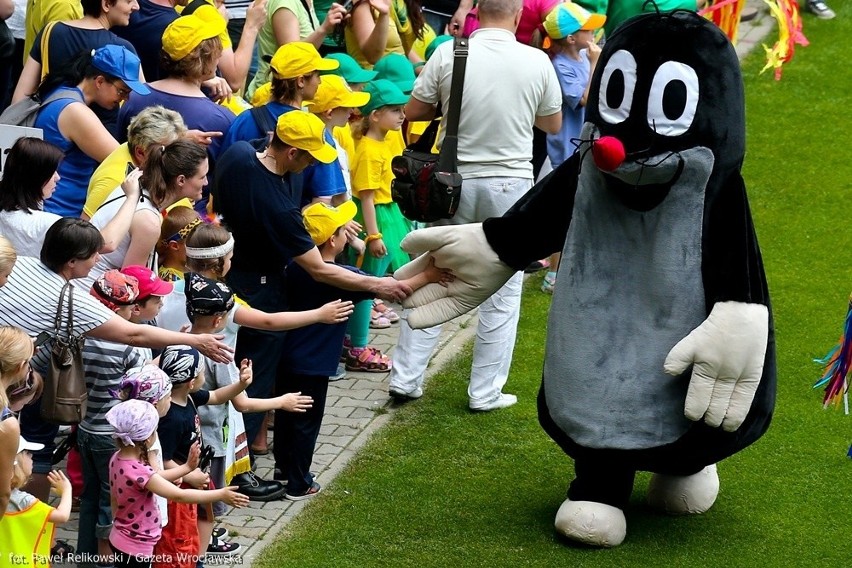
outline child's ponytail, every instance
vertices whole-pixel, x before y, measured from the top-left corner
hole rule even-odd
[[[150,150],[141,179],[142,186],[147,189],[152,200],[157,207],[161,206],[168,194],[174,181],[180,176],[190,177],[196,174],[203,160],[207,158],[207,152],[204,146],[194,141],[183,139],[179,139],[167,145],[155,146]]]

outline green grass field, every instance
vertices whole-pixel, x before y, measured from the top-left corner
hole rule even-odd
[[[757,74],[763,63],[762,53],[755,53],[745,63],[748,133],[744,173],[764,257],[774,306],[778,346],[779,388],[775,419],[768,433],[755,445],[719,465],[722,488],[717,503],[707,515],[676,519],[656,514],[643,505],[648,475],[638,476],[631,506],[627,511],[628,535],[623,545],[613,550],[584,549],[563,543],[555,534],[551,523],[572,475],[572,463],[539,428],[534,403],[540,380],[548,297],[537,291],[541,276],[528,281],[512,372],[506,390],[520,396],[517,406],[493,413],[473,414],[467,410],[466,379],[470,363],[468,352],[431,381],[423,399],[403,407],[342,474],[267,549],[257,564],[264,567],[297,566],[838,566],[852,564],[852,461],[845,455],[852,439],[852,416],[821,408],[821,392],[810,389],[821,370],[811,359],[824,354],[838,339],[852,285],[849,225],[852,214],[849,197],[852,174],[843,140],[848,140],[848,38],[852,37],[852,5],[834,0],[837,19],[825,22],[806,16],[806,34],[813,45],[799,49],[780,82]]]

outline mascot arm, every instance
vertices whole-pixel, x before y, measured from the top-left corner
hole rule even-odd
[[[523,270],[533,261],[547,257],[552,253],[561,251],[564,245],[576,195],[580,160],[579,152],[575,154],[539,182],[507,212],[502,217],[488,219],[482,224],[488,242],[503,262],[517,270]]]
[[[707,304],[711,309],[707,319],[676,345],[668,354],[664,366],[666,372],[676,376],[686,371],[692,365],[692,371],[685,404],[685,417],[695,421],[703,419],[708,425],[732,432],[738,429],[746,419],[762,377],[769,335],[768,291],[763,273],[760,254],[742,179],[738,172],[714,203],[705,226],[704,242],[713,244],[705,247],[705,262],[703,266]]]
[[[579,158],[575,155],[537,184],[502,217],[489,219],[482,223],[435,227],[412,232],[400,243],[404,251],[422,256],[395,271],[395,278],[404,280],[422,271],[432,257],[437,267],[454,271],[455,280],[447,285],[429,284],[416,291],[403,302],[403,307],[411,309],[404,314],[410,327],[417,329],[434,326],[472,310],[493,294],[517,271],[526,267],[531,261],[547,257],[551,253],[561,250],[565,240],[577,185]]]

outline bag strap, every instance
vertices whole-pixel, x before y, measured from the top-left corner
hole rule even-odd
[[[469,42],[467,38],[456,37],[454,41],[454,62],[451,83],[449,106],[446,117],[445,133],[437,165],[438,171],[457,171],[456,158],[457,160],[458,129],[463,90],[467,55],[468,57]]]
[[[51,21],[44,27],[40,43],[40,47],[42,59],[41,72],[41,79],[43,80],[45,76],[49,73],[49,37],[53,29],[57,23],[57,21]]]
[[[262,132],[264,138],[270,132],[275,132],[276,126],[265,104],[256,107],[252,107],[249,111],[255,122]]]
[[[126,198],[126,194],[122,194],[114,198],[108,200],[101,204],[96,210],[96,212],[98,211],[107,205],[116,201]],[[143,203],[146,199],[151,201],[150,197],[146,196],[144,193],[140,193],[139,203]]]
[[[67,291],[68,295],[68,299],[69,303],[67,312],[68,316],[66,323],[66,330],[68,333],[68,339],[72,338],[73,328],[73,320],[72,316],[73,304],[73,287],[70,282],[67,282],[62,289],[57,307],[54,325],[54,337],[59,339],[61,328],[61,319],[62,309],[66,294]]]
[[[64,286],[68,287],[68,295],[69,299],[67,315],[67,322],[66,324],[68,335],[69,342],[74,336],[74,323],[73,312],[74,288],[69,282]]]

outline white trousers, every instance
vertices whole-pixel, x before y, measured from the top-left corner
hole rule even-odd
[[[511,364],[519,317],[523,275],[519,272],[494,294],[481,304],[468,393],[471,406],[481,406],[498,398],[507,380]],[[445,224],[463,224],[483,221],[488,218],[502,215],[532,187],[532,180],[524,178],[494,177],[470,179],[463,182],[462,197],[455,217]],[[409,393],[422,386],[427,365],[438,342],[441,326],[415,331],[407,323],[404,312],[400,327],[399,340],[393,354],[393,365],[390,376],[390,387]]]

